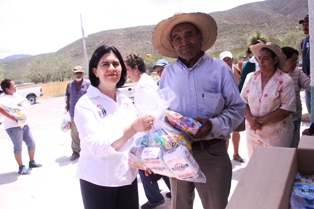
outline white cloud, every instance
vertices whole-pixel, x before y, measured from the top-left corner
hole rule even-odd
[[[51,1],[47,0],[0,0],[0,26],[1,30],[0,37],[1,42],[0,49],[0,58],[15,54],[29,54],[34,55],[44,53],[54,52],[82,37],[80,15],[81,14],[84,27],[85,36],[105,30],[119,28],[131,27],[141,25],[153,25],[177,12],[204,12],[209,13],[215,11],[227,10],[236,6],[254,1],[262,1],[260,0],[225,0],[224,3],[217,4],[217,0],[193,0],[193,4],[188,0],[117,0],[113,1],[95,0],[55,0]]]

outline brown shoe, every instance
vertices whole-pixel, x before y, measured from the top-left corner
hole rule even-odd
[[[70,158],[71,161],[73,161],[79,158],[80,157],[79,153],[75,152],[73,152],[72,156]]]

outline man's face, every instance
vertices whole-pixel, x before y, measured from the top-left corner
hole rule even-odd
[[[232,68],[233,62],[234,59],[229,57],[226,57],[222,60],[227,63],[230,68]]]
[[[197,31],[196,27],[193,24],[189,23],[182,23],[177,25],[172,29],[171,34],[171,40],[170,42],[173,48],[176,52],[178,56],[188,61],[194,57],[201,51],[201,47],[202,37],[201,33]]]
[[[84,75],[84,73],[82,72],[78,72],[74,73],[74,76],[77,81],[83,80],[82,79]]]
[[[155,67],[156,73],[157,73],[160,78],[164,69],[164,66],[157,66]]]
[[[302,29],[305,35],[308,35],[309,33],[309,22],[308,21],[304,21],[301,25],[302,25]]]

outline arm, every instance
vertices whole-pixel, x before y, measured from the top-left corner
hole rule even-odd
[[[284,119],[292,113],[292,111],[285,110],[280,108],[279,108],[274,111],[265,115],[265,116],[258,118],[257,119],[258,123],[261,123],[259,124],[264,125],[270,123],[275,123]]]
[[[311,91],[310,83],[310,79],[302,70],[296,69],[294,69],[299,71],[299,85],[300,87],[309,91]]]
[[[152,124],[153,118],[151,117],[144,116],[140,118],[136,118],[135,110],[133,108],[134,114],[131,115],[136,119],[123,127],[120,126],[124,124],[116,114],[109,114],[103,117],[99,117],[99,108],[88,99],[81,98],[75,107],[74,121],[76,125],[79,132],[79,136],[81,140],[81,146],[85,147],[94,155],[100,158],[112,155],[117,153],[117,149],[124,145],[136,132],[150,130]],[[149,127],[147,123],[151,124]],[[130,114],[129,112],[126,114]]]
[[[314,134],[314,123],[312,123],[310,127],[311,128],[305,129],[302,133],[302,135],[308,135],[309,136]]]
[[[65,92],[66,100],[66,106],[65,107],[68,112],[70,109],[70,103],[69,105],[70,95],[69,89],[70,87],[70,83],[69,83],[66,88],[66,94]]]
[[[18,122],[16,118],[1,104],[0,105],[0,113],[7,117],[8,118],[16,122]]]
[[[133,136],[138,132],[140,132],[149,131],[151,128],[153,124],[154,118],[151,116],[141,116],[133,121],[130,125],[126,126],[123,131],[123,136],[112,143],[111,146],[116,150],[117,150],[122,147],[124,143],[125,143]]]

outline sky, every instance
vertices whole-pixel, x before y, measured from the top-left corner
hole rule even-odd
[[[0,0],[0,59],[16,54],[27,54],[34,55],[55,52],[77,40],[82,38],[81,19],[84,30],[85,37],[91,34],[106,30],[146,25],[155,25],[162,20],[169,17],[178,12],[202,12],[209,13],[219,11],[224,11],[248,3],[261,1],[263,0],[109,0],[17,0]]]

